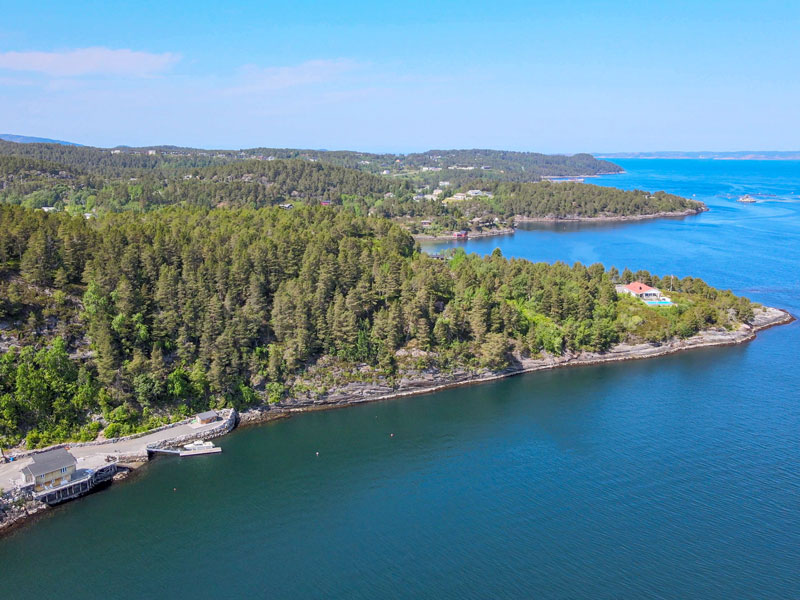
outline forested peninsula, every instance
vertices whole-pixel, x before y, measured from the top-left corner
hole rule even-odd
[[[445,180],[427,185],[411,178],[374,174],[363,170],[307,158],[263,160],[195,155],[154,155],[108,151],[96,148],[0,142],[0,202],[94,216],[107,212],[127,210],[145,211],[169,205],[205,207],[259,207],[331,204],[353,210],[357,214],[395,219],[416,234],[440,235],[460,231],[487,233],[505,230],[521,220],[595,219],[599,220],[688,215],[706,210],[704,204],[662,192],[626,191],[574,182],[550,182],[534,176],[533,181],[501,181],[471,177],[461,185]]]
[[[458,251],[443,259],[421,254],[408,230],[397,222],[336,206],[298,205],[294,209],[179,206],[101,213],[93,218],[3,204],[0,208],[0,445],[38,447],[66,440],[110,438],[160,425],[210,407],[276,407],[290,405],[295,397],[320,397],[353,384],[401,385],[410,376],[453,373],[492,374],[535,360],[558,360],[585,352],[610,353],[623,344],[689,339],[706,329],[735,332],[760,317],[760,308],[729,292],[717,290],[694,278],[659,277],[595,265],[544,264],[505,258],[498,251],[484,258]],[[655,309],[628,295],[618,295],[614,284],[636,280],[668,290],[675,306]]]

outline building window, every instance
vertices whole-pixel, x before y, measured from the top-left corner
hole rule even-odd
[[[63,474],[67,472],[67,467],[62,467],[61,469],[61,473]]]

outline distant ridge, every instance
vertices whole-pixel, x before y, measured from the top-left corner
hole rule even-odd
[[[65,141],[51,139],[11,134],[0,134],[0,139],[11,142],[20,143],[50,143],[71,146],[81,146],[81,144]]]
[[[723,160],[800,160],[800,151],[739,151],[727,152],[705,151],[692,152],[684,151],[657,151],[655,152],[634,152],[600,153],[593,154],[594,158],[613,159],[637,158],[646,159],[700,159]]]
[[[475,180],[515,182],[535,182],[548,177],[582,177],[621,172],[621,168],[611,162],[598,160],[589,154],[561,155],[483,149],[431,150],[422,153],[400,154],[378,154],[354,151],[327,151],[300,149],[263,147],[235,150],[211,150],[164,145],[143,147],[96,148],[91,146],[69,145],[63,142],[51,143],[21,143],[5,140],[0,135],[0,155],[12,155],[47,161],[78,168],[101,169],[107,176],[109,168],[119,177],[120,169],[133,168],[149,169],[164,168],[203,167],[253,160],[261,161],[294,160],[332,165],[375,175],[412,179],[421,186],[446,187],[464,185]],[[23,138],[31,142],[37,138]]]

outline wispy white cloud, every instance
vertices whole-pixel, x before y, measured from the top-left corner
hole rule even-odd
[[[432,94],[422,94],[406,80],[397,86],[398,70],[345,58],[321,58],[292,64],[246,65],[224,71],[171,73],[169,77],[84,76],[13,74],[34,81],[33,85],[0,94],[0,130],[54,132],[49,136],[103,145],[165,143],[179,142],[191,145],[288,145],[328,144],[332,146],[357,145],[351,135],[365,119],[371,123],[382,123],[386,117],[384,107],[399,94],[412,95],[407,105]]]
[[[0,69],[41,73],[49,76],[66,77],[89,75],[101,75],[147,77],[163,72],[180,60],[180,55],[169,53],[157,54],[127,49],[113,49],[102,47],[91,47],[57,52],[42,52],[38,51],[20,52],[14,51],[0,52]]]
[[[246,65],[240,69],[237,84],[225,90],[230,94],[261,92],[281,90],[295,87],[320,84],[334,81],[349,72],[359,69],[362,65],[357,62],[347,59],[325,59],[307,61],[298,65],[265,67],[260,67],[253,65]]]

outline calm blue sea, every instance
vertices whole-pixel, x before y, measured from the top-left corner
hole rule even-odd
[[[794,324],[763,332],[755,342],[739,347],[700,350],[659,359],[535,374],[420,397],[301,416],[275,424],[238,431],[220,441],[223,454],[187,460],[157,459],[133,479],[59,509],[0,541],[0,598],[162,598],[169,597],[525,599],[800,599],[800,326]],[[664,274],[701,276],[712,284],[800,314],[800,162],[757,162],[624,160],[625,174],[599,178],[595,183],[654,191],[661,189],[706,201],[712,211],[696,217],[612,225],[537,226],[509,237],[468,241],[465,249],[485,254],[498,247],[508,256],[646,268]],[[763,200],[755,205],[737,204],[735,199],[746,192]]]

